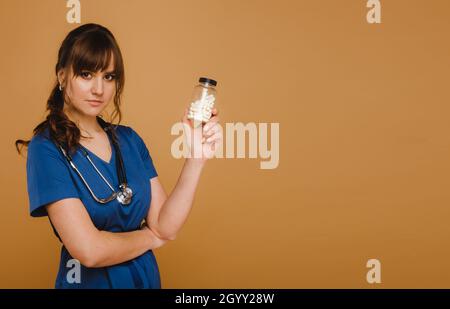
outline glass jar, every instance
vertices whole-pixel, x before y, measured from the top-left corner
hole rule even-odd
[[[201,77],[198,84],[194,88],[193,93],[191,98],[191,102],[187,117],[193,121],[195,127],[196,127],[206,122],[210,119],[212,115],[212,111],[214,107],[216,98],[217,91],[215,87],[217,86],[217,81],[205,77]]]

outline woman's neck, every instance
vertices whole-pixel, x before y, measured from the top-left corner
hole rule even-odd
[[[75,123],[80,130],[82,134],[82,136],[84,132],[88,137],[92,137],[104,131],[98,122],[97,117],[93,117],[84,115],[81,115],[72,111],[66,111],[66,114],[69,119]]]

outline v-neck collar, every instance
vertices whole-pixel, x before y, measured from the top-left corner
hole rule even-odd
[[[106,161],[97,155],[86,147],[79,143],[79,145],[85,149],[91,157],[95,157],[98,160],[102,162],[107,165],[111,165],[113,162],[115,158],[115,148],[113,147],[111,139],[108,133],[105,130],[106,135],[107,135],[111,151],[111,154],[109,162]]]

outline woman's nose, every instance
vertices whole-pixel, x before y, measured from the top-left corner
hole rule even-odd
[[[94,81],[92,88],[92,90],[93,94],[100,95],[104,94],[103,93],[103,79],[101,78],[95,78]]]

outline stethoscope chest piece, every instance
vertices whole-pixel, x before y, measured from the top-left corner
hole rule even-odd
[[[130,204],[133,193],[130,187],[125,186],[121,185],[121,189],[118,193],[116,198],[119,203],[123,205],[127,205]]]

